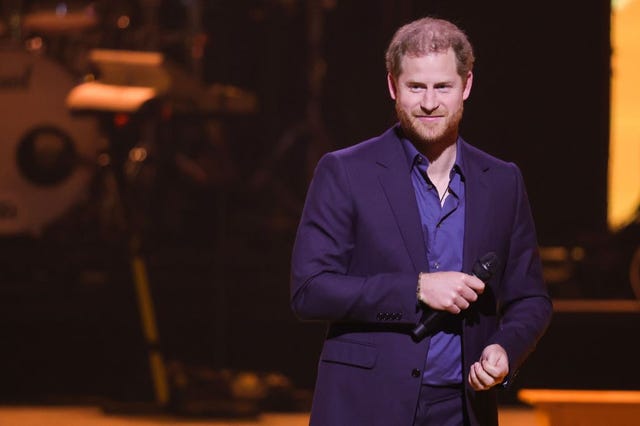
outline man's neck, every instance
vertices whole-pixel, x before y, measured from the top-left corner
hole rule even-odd
[[[452,140],[445,143],[433,143],[421,147],[420,151],[426,156],[429,161],[429,165],[427,170],[427,174],[430,180],[435,183],[444,181],[448,182],[450,171],[455,163],[457,154],[456,143],[457,137]]]
[[[456,161],[456,143],[454,142],[434,152],[425,153],[425,154],[429,160],[429,167],[427,170],[427,174],[432,182],[437,186],[445,182],[449,183],[449,174]]]

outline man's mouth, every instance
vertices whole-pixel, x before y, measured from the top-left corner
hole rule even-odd
[[[436,121],[436,120],[444,118],[444,115],[419,115],[415,116],[418,120],[430,122],[428,121]]]

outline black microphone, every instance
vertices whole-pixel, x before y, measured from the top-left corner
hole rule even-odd
[[[489,252],[478,259],[475,263],[472,269],[472,275],[477,277],[486,284],[497,270],[499,261],[495,252]],[[412,334],[415,339],[420,339],[432,331],[435,326],[449,313],[445,311],[432,311],[412,330]]]

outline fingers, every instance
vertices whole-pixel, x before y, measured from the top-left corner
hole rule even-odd
[[[502,383],[506,374],[505,370],[496,366],[490,365],[486,361],[482,362],[476,362],[471,367],[469,375],[469,382],[473,388],[477,391],[487,390],[496,385]]]
[[[479,361],[473,364],[470,369],[468,380],[473,389],[477,391],[486,390],[502,382],[508,373],[509,369],[508,364],[508,357],[505,351],[500,345],[492,344],[485,348]]]
[[[478,293],[476,291],[469,287],[465,285],[461,285],[460,287],[456,288],[456,293],[467,302],[472,302],[476,301],[478,297]]]
[[[490,345],[484,350],[480,361],[484,369],[490,374],[495,377],[497,377],[503,374],[503,370],[508,367],[508,363],[506,358],[506,354],[502,348],[497,345]]]
[[[481,361],[480,363],[483,370],[496,381],[501,382],[505,375],[503,371],[503,366],[494,365],[487,361]]]
[[[473,275],[463,274],[462,280],[465,284],[467,286],[477,295],[482,294],[485,288],[485,283],[477,277]]]
[[[494,377],[485,370],[480,362],[476,362],[471,366],[468,380],[472,388],[477,391],[487,390],[497,384],[496,378]]]
[[[442,306],[444,310],[450,313],[457,314],[466,309],[470,306],[470,302],[466,300],[463,296],[458,295],[458,293],[454,293],[448,301],[443,302]]]
[[[447,307],[448,312],[457,313],[469,308],[470,304],[476,301],[484,289],[484,283],[475,277],[462,273],[461,272],[459,284],[452,286],[450,297],[450,302]],[[476,282],[479,281],[480,285]]]
[[[454,314],[458,314],[463,310],[468,309],[471,303],[475,302],[484,289],[484,283],[476,277],[459,272],[436,272],[434,273],[426,273],[420,274],[420,282],[421,300],[432,308],[449,312]]]

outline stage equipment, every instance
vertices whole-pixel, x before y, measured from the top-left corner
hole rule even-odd
[[[84,110],[132,113],[138,111],[143,104],[155,98],[161,97],[178,105],[186,102],[189,106],[189,114],[217,117],[228,114],[249,114],[257,112],[257,99],[255,94],[236,86],[217,84],[205,86],[182,69],[165,60],[164,55],[158,52],[98,49],[94,49],[89,52],[89,60],[96,68],[96,77],[78,85],[68,95],[67,106],[74,111]]]
[[[161,66],[164,59],[162,54],[156,52],[124,51],[94,49],[89,54],[90,61],[97,66],[99,80],[93,80],[82,83],[72,89],[67,98],[67,106],[73,110],[85,110],[134,113],[139,110],[143,104],[168,90],[170,81],[167,71]]]
[[[53,11],[40,11],[24,15],[22,26],[25,32],[32,32],[46,34],[65,34],[85,31],[94,27],[98,24],[98,20],[93,9],[89,8],[79,11],[69,11],[67,7],[64,3],[60,3]]]
[[[38,235],[50,223],[83,198],[92,174],[100,143],[96,118],[73,116],[66,107],[65,98],[76,83],[62,66],[39,54],[12,49],[0,51],[0,132],[2,139],[0,146],[0,234],[25,234]]]
[[[171,410],[179,415],[205,417],[254,417],[263,412],[307,412],[311,409],[312,391],[296,388],[289,378],[278,372],[263,372],[247,370],[221,369],[216,370],[205,367],[188,366],[174,361],[169,367],[169,374],[173,391]]]

